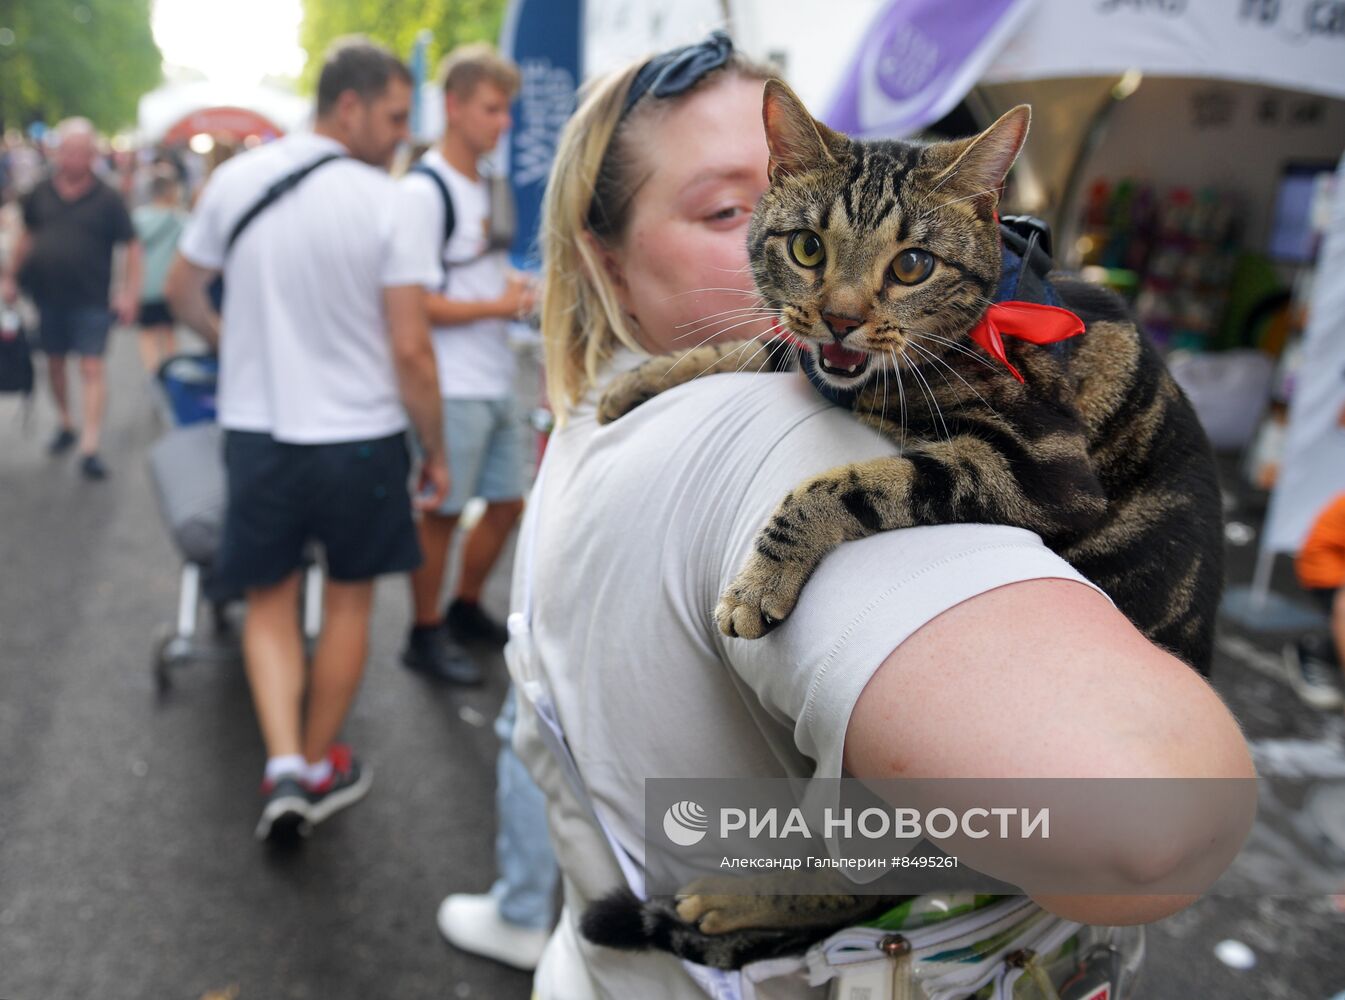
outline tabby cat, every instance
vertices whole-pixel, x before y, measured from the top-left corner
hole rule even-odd
[[[771,184],[750,221],[748,249],[755,282],[767,307],[778,312],[783,335],[755,354],[741,344],[716,344],[651,360],[613,384],[599,406],[603,423],[692,376],[744,369],[781,370],[799,363],[822,392],[901,446],[900,454],[833,469],[793,489],[758,534],[749,561],[722,596],[714,616],[725,635],[760,637],[789,615],[805,582],[823,557],[839,543],[906,526],[972,522],[1005,524],[1029,529],[1108,594],[1147,637],[1208,674],[1222,570],[1221,504],[1211,450],[1190,405],[1117,297],[1093,285],[1046,272],[1050,266],[1037,233],[1000,226],[997,195],[1027,136],[1031,110],[1019,105],[978,136],[953,142],[854,141],[814,120],[786,85],[770,80],[763,95]],[[593,933],[632,947],[638,939],[730,967],[797,934],[770,935],[769,900],[739,900],[739,909],[756,907],[754,932],[737,932],[741,948],[709,942],[715,927],[675,924],[720,911],[693,893],[676,906],[632,907],[632,899],[609,899],[591,914]],[[854,919],[860,900],[816,896],[814,939]],[[800,898],[780,899],[785,923],[802,923]],[[1046,346],[1034,325],[1062,322],[1059,342]],[[1017,316],[1029,320],[1008,342],[985,325],[1009,326]]]

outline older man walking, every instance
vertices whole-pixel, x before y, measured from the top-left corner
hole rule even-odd
[[[98,453],[106,396],[104,353],[113,318],[126,325],[136,318],[141,277],[141,253],[132,222],[121,195],[98,178],[92,170],[97,153],[95,129],[85,118],[71,118],[57,125],[53,174],[35,187],[22,202],[24,229],[0,286],[0,295],[7,303],[16,300],[19,282],[35,301],[40,317],[40,344],[48,359],[48,375],[61,426],[48,446],[53,455],[65,452],[78,442],[82,475],[91,480],[105,479],[108,470]],[[66,360],[71,353],[79,357],[83,424],[77,437],[69,400]],[[115,247],[127,247],[119,290],[109,296]]]

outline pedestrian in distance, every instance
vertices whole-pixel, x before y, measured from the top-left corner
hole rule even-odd
[[[511,270],[498,232],[499,206],[492,204],[492,184],[482,165],[510,124],[509,103],[521,84],[518,69],[485,43],[460,46],[446,57],[442,71],[446,128],[442,138],[400,182],[419,211],[408,215],[415,243],[436,276],[425,288],[443,400],[444,433],[452,465],[453,490],[442,505],[422,515],[419,530],[426,561],[412,577],[413,619],[402,662],[416,672],[451,683],[479,684],[482,671],[459,644],[480,641],[502,646],[507,636],[503,624],[487,616],[480,604],[482,588],[522,510],[524,445],[522,424],[515,397],[516,366],[509,340],[509,324],[532,310],[534,297],[530,281]],[[456,528],[466,503],[475,496],[486,500],[486,511],[465,538],[454,598],[441,613],[439,602]]]
[[[152,377],[162,364],[175,351],[174,318],[164,298],[164,286],[177,244],[187,221],[187,214],[182,208],[180,187],[177,175],[168,165],[155,166],[149,185],[149,201],[133,212],[133,222],[143,250],[144,262],[144,278],[140,295],[138,343],[142,364]]]
[[[1329,618],[1327,634],[1306,634],[1286,644],[1284,651],[1286,669],[1291,685],[1306,705],[1323,710],[1339,708],[1345,702],[1340,689],[1342,664],[1341,651],[1345,649],[1345,492],[1335,497],[1318,513],[1295,559],[1295,570],[1300,584],[1316,605]]]
[[[51,176],[37,184],[22,201],[24,231],[0,281],[0,300],[13,304],[21,285],[35,303],[39,314],[40,346],[47,356],[49,381],[60,424],[48,447],[51,454],[62,454],[78,444],[81,474],[88,480],[104,480],[109,472],[99,453],[102,423],[106,405],[105,349],[112,324],[128,325],[136,321],[142,268],[141,248],[121,194],[96,176],[97,135],[90,121],[71,117],[54,128],[54,167]],[[82,423],[77,435],[71,407],[66,362],[71,353],[78,357]],[[119,285],[110,294],[115,249],[125,248]]]
[[[406,434],[408,416],[422,447],[416,502],[437,506],[448,491],[438,386],[421,290],[431,277],[422,254],[404,238],[398,187],[385,171],[397,147],[407,137],[412,79],[406,67],[383,48],[356,37],[333,46],[319,75],[315,128],[241,154],[218,169],[202,193],[169,274],[167,297],[174,314],[220,347],[219,421],[225,430],[228,504],[217,570],[221,583],[245,593],[244,656],[267,758],[262,786],[265,802],[255,835],[264,841],[300,834],[364,796],[370,786],[371,770],[337,740],[364,671],[374,577],[410,571],[421,561],[408,489],[411,469]],[[323,627],[308,671],[296,609],[306,548],[319,542],[326,571]],[[222,314],[212,308],[206,289],[220,271],[226,274]]]

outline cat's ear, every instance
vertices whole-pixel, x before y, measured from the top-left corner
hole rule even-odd
[[[848,139],[814,119],[794,92],[779,79],[766,81],[763,97],[763,118],[770,155],[768,175],[773,184],[781,177],[798,174],[836,164],[838,155],[847,147]]]
[[[954,158],[951,164],[936,176],[935,183],[941,183],[951,175],[956,175],[954,184],[957,189],[968,194],[986,193],[991,212],[1009,172],[1027,137],[1031,116],[1030,106],[1023,104],[1007,112],[981,134],[970,139],[948,145]]]

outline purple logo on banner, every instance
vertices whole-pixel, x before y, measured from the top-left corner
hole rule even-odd
[[[905,135],[940,118],[955,106],[976,81],[1035,0],[894,0],[879,15],[863,41],[825,118],[828,126],[855,135]]]

